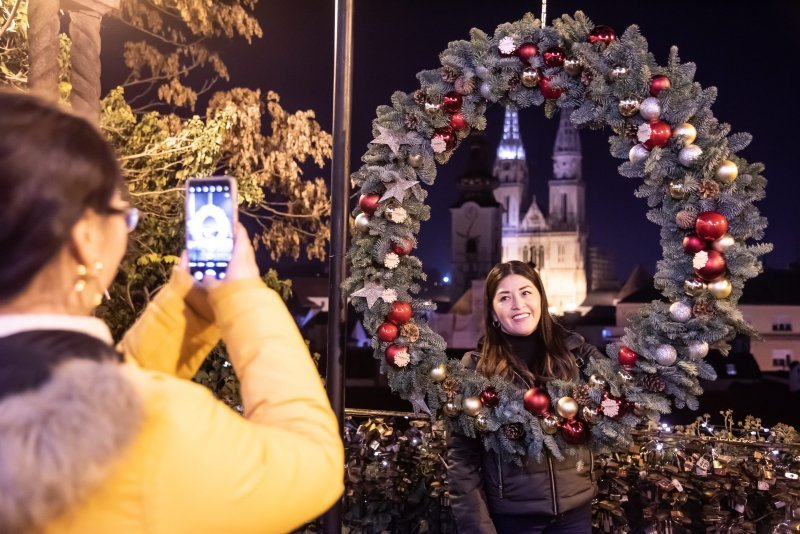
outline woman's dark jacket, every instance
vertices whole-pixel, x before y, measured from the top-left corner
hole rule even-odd
[[[505,462],[494,452],[485,450],[481,440],[450,432],[448,436],[448,481],[451,504],[460,534],[490,534],[496,532],[489,513],[519,515],[536,514],[556,516],[586,504],[594,498],[597,488],[593,471],[593,456],[588,446],[575,447],[576,455],[565,453],[561,462],[545,450],[541,462],[533,458],[523,459],[523,466]],[[601,353],[577,334],[572,333],[565,339],[568,348],[578,361],[588,362],[591,355],[603,357]],[[476,369],[481,355],[477,352],[468,352],[461,361],[467,369]],[[518,375],[515,383],[523,388],[531,387]]]

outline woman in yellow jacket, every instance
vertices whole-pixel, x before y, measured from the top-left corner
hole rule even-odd
[[[343,487],[343,450],[336,421],[303,340],[279,297],[262,283],[246,233],[240,227],[226,281],[200,288],[182,266],[175,269],[169,283],[160,291],[115,350],[108,328],[92,314],[101,294],[112,281],[124,251],[135,213],[120,193],[124,185],[112,150],[89,123],[29,96],[0,92],[0,443],[0,533],[250,533],[287,532],[324,512],[340,497]],[[221,337],[241,384],[244,418],[213,398],[208,390],[188,380]]]

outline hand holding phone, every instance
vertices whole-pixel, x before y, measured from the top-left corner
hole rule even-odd
[[[207,178],[196,178],[187,180],[186,189],[186,247],[190,272],[195,279],[202,281],[208,278],[222,280],[227,276],[227,269],[232,259],[234,248],[234,236],[237,226],[237,199],[236,180],[227,176],[215,176]]]

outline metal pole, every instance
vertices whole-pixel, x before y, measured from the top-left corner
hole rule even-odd
[[[344,423],[344,333],[346,321],[346,305],[340,289],[346,268],[345,259],[348,225],[350,138],[352,79],[352,32],[353,0],[335,0],[335,31],[333,112],[333,145],[331,183],[331,219],[329,314],[326,377],[326,387],[331,404],[343,433]],[[325,514],[323,521],[323,532],[327,534],[340,534],[342,527],[342,502],[340,501]]]

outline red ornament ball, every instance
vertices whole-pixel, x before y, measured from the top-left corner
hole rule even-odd
[[[671,136],[671,127],[665,122],[656,120],[649,123],[650,131],[650,137],[645,141],[643,143],[646,148],[651,150],[655,147],[662,147],[667,144]]]
[[[409,255],[413,248],[413,242],[408,238],[403,238],[403,242],[392,242],[391,247],[391,251],[401,256]]]
[[[561,432],[564,439],[567,443],[575,445],[582,444],[587,440],[588,436],[587,428],[583,421],[576,419],[570,419],[563,423],[561,427]]]
[[[563,65],[566,58],[566,54],[563,48],[559,47],[555,47],[550,49],[549,49],[543,53],[543,57],[545,66],[551,68],[564,66]]]
[[[454,148],[456,143],[456,138],[454,130],[449,126],[445,126],[447,127],[436,128],[434,137],[438,137],[442,139],[445,143],[446,149],[450,150]]]
[[[616,40],[616,35],[614,31],[611,27],[604,25],[594,26],[588,37],[588,41],[592,44],[600,43],[607,45]]]
[[[551,399],[547,391],[541,388],[531,388],[526,391],[523,397],[524,408],[535,416],[545,417],[550,414]]]
[[[406,302],[396,301],[392,303],[392,308],[387,317],[390,322],[396,325],[401,325],[410,321],[412,316],[412,308],[410,304]]]
[[[399,331],[396,325],[386,322],[388,323],[384,323],[378,328],[377,335],[380,340],[384,342],[392,342],[399,336]]]
[[[698,214],[695,224],[695,229],[696,233],[699,237],[708,241],[714,241],[722,237],[728,230],[728,222],[724,215],[717,212],[709,211]]]
[[[546,76],[542,76],[542,77],[539,83],[539,87],[542,94],[546,99],[556,99],[560,97],[566,90],[565,88],[557,88],[552,85],[553,81],[551,77]]]
[[[724,276],[726,272],[726,262],[724,256],[719,252],[712,250],[704,251],[709,256],[704,266],[700,267],[695,267],[694,272],[698,277],[707,282],[712,282]]]
[[[499,396],[497,390],[493,386],[489,386],[484,389],[480,395],[481,402],[488,407],[496,407],[499,403]]]
[[[695,254],[706,248],[706,241],[702,239],[695,234],[689,234],[684,237],[682,244],[684,249],[686,253],[691,254]]]
[[[397,367],[405,367],[408,363],[408,347],[393,344],[388,347],[385,352],[385,360],[391,365]]]
[[[464,115],[460,112],[455,112],[450,117],[450,126],[452,129],[457,131],[462,130],[468,127],[468,123]]]
[[[538,53],[538,48],[535,44],[530,42],[526,42],[521,45],[517,51],[518,57],[524,62],[529,64],[533,57],[535,57]]]
[[[638,354],[627,346],[621,346],[618,352],[618,360],[621,366],[628,368],[634,367],[638,358]]]
[[[442,108],[449,113],[455,113],[461,110],[462,103],[463,99],[462,95],[455,91],[451,91],[444,96],[442,104]]]
[[[359,206],[362,212],[370,216],[374,214],[379,204],[380,199],[380,195],[376,194],[363,194],[359,199]]]
[[[664,75],[657,75],[652,78],[650,85],[650,95],[656,98],[662,90],[670,88],[671,84],[669,78]]]

